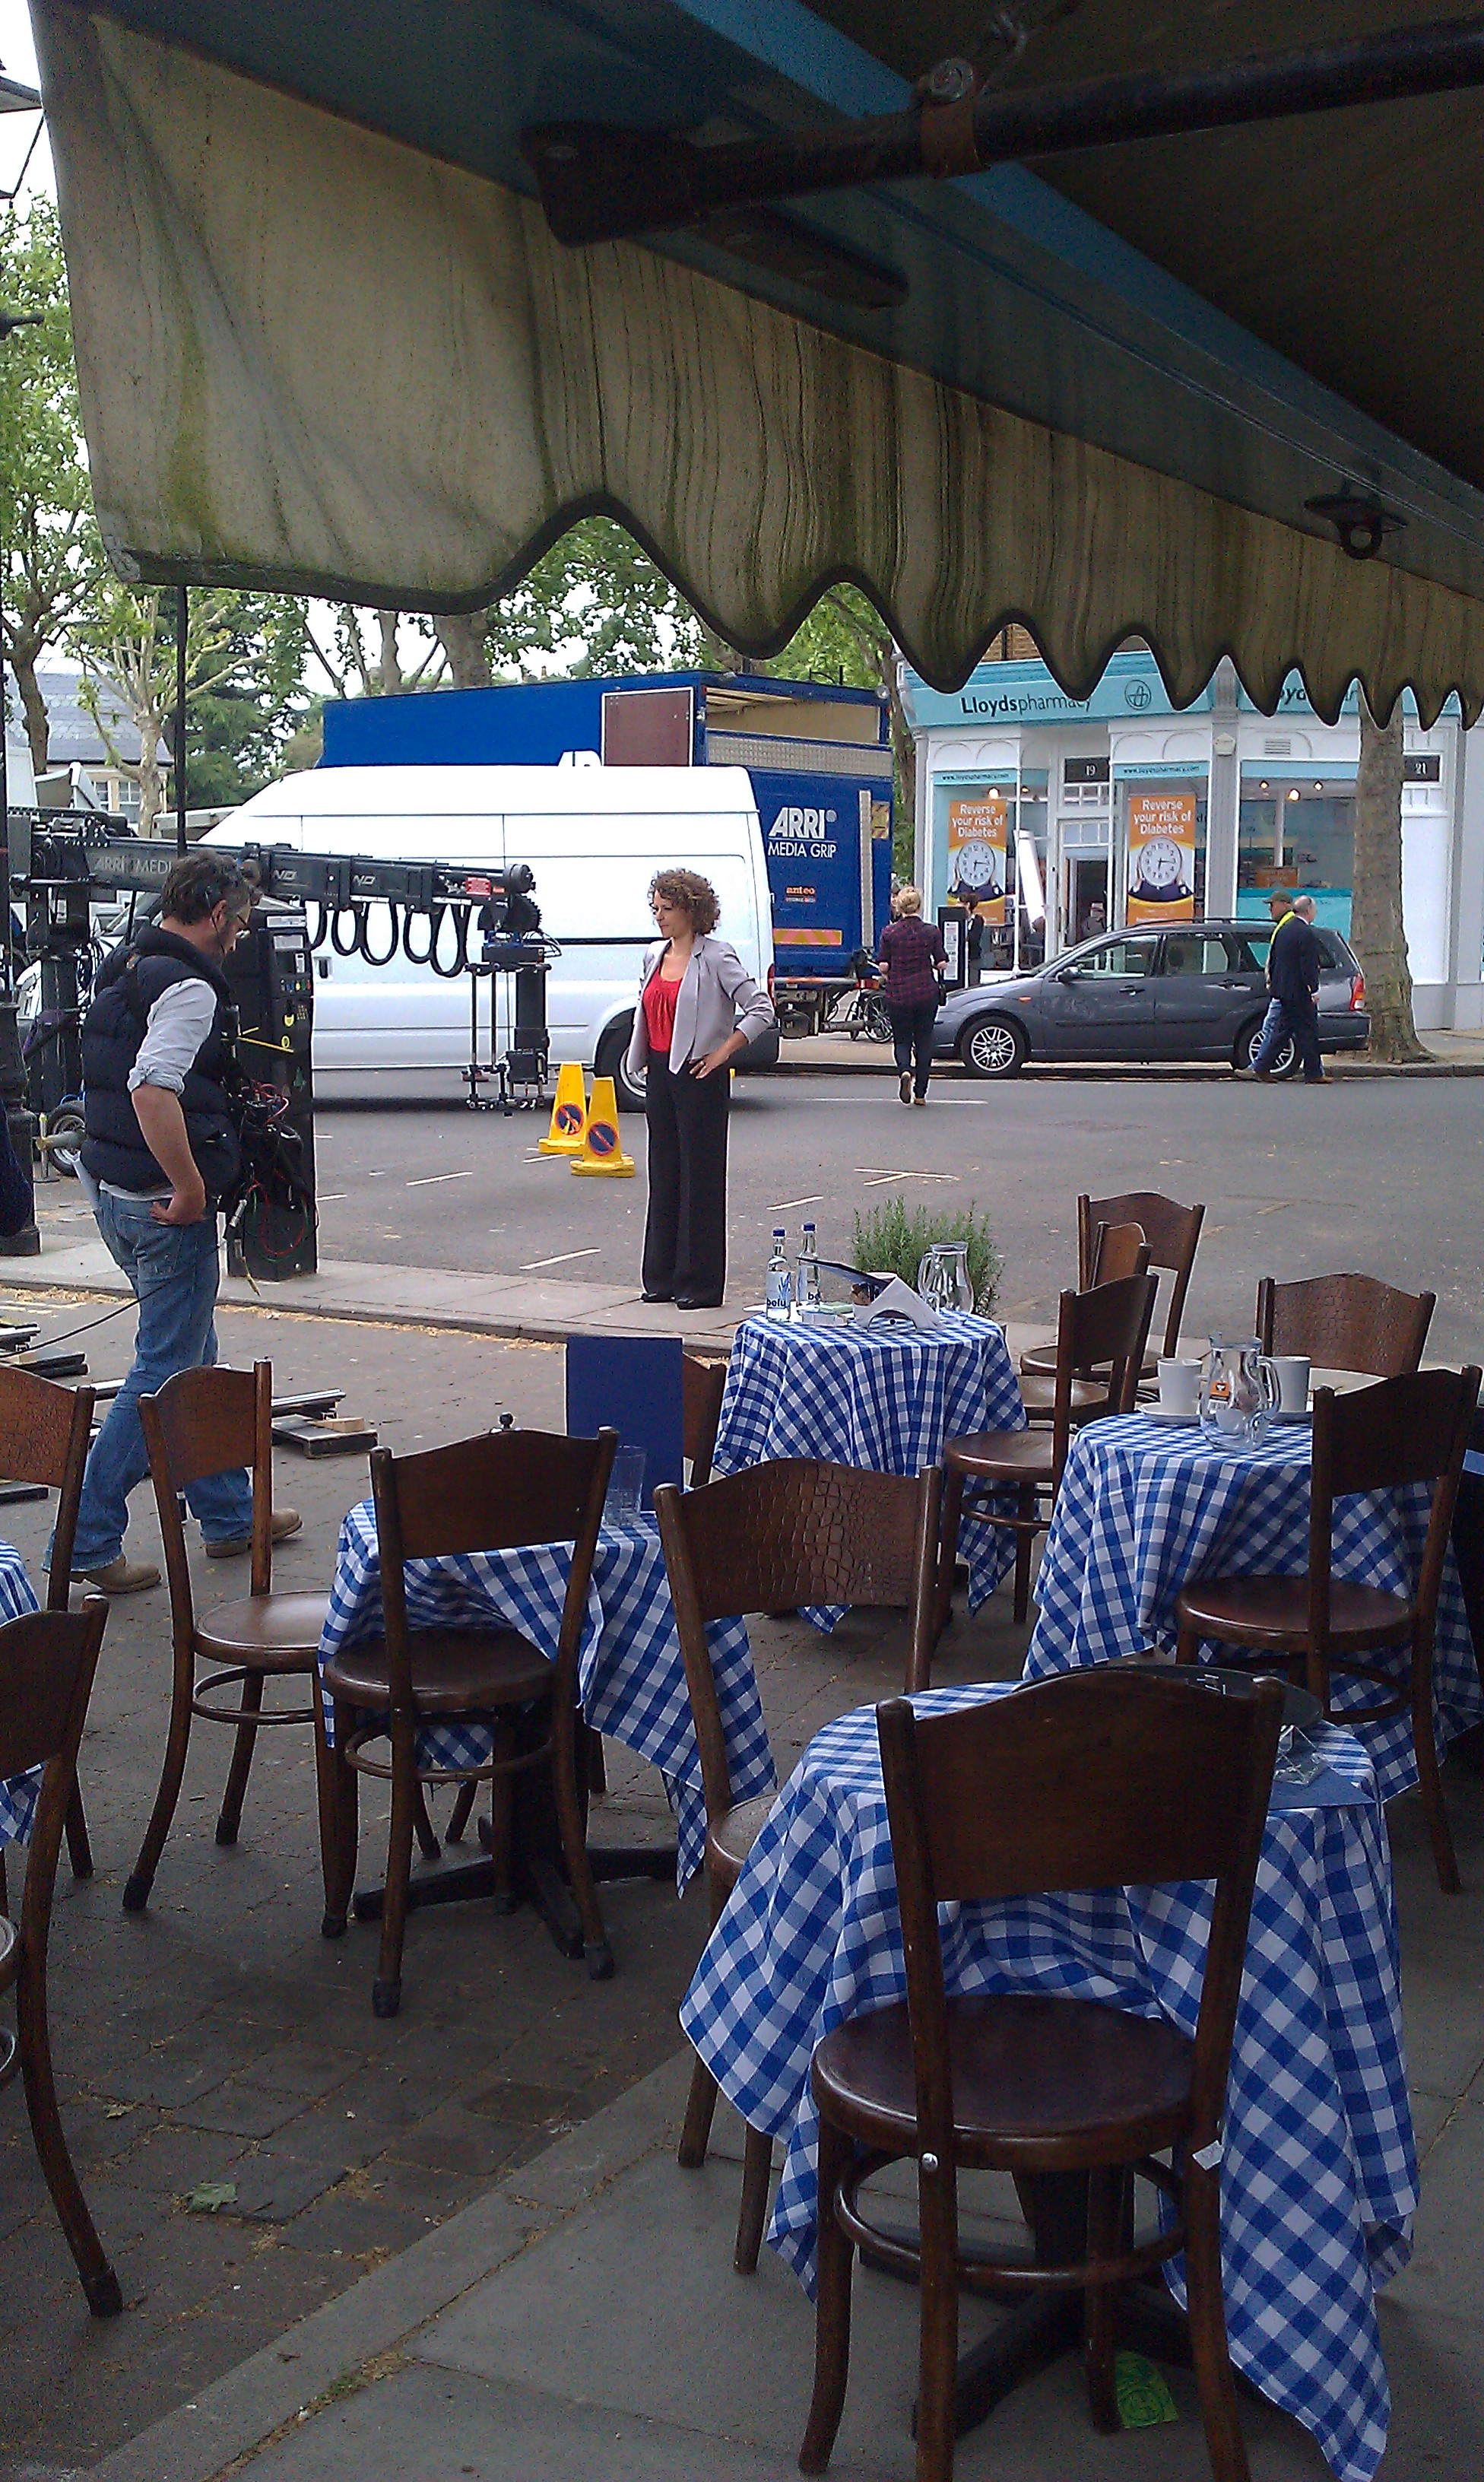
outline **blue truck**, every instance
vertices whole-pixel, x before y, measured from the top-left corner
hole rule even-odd
[[[331,702],[325,710],[324,765],[557,764],[574,753],[596,753],[606,764],[742,765],[749,771],[757,799],[772,902],[775,993],[785,1024],[815,1025],[851,973],[851,959],[864,947],[873,951],[890,908],[892,840],[892,757],[885,697],[874,691],[753,675],[681,672],[614,679],[569,679]]]

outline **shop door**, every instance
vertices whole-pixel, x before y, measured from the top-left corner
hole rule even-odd
[[[1110,919],[1109,858],[1106,851],[1089,854],[1069,855],[1065,866],[1064,921],[1064,944],[1071,948],[1107,930]]]

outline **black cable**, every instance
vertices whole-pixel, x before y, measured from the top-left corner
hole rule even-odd
[[[390,942],[384,954],[378,954],[372,947],[369,937],[371,909],[367,906],[363,915],[359,950],[366,961],[377,967],[391,964],[397,953],[400,939],[397,905],[389,901],[387,908],[390,920]]]
[[[325,945],[329,925],[329,912],[325,905],[318,900],[314,900],[317,928],[311,934],[308,927],[308,901],[305,906],[306,925],[306,942],[312,953]]]
[[[410,905],[404,916],[402,937],[403,953],[410,964],[421,965],[431,963],[446,908],[440,904],[430,909],[429,947],[425,953],[419,954],[412,944],[411,932],[414,914]]]
[[[338,955],[347,959],[358,952],[362,934],[359,908],[342,906],[336,908],[330,922],[329,931],[331,944]],[[342,917],[348,911],[351,918],[351,930],[349,944],[342,942],[340,928]]]
[[[454,962],[447,965],[441,964],[437,953],[438,939],[441,933],[441,918],[434,936],[429,960],[434,972],[444,979],[456,979],[469,968],[470,962],[467,951],[468,928],[474,909],[467,904],[449,908],[455,926],[456,940],[456,952]]]
[[[132,1308],[138,1309],[138,1302],[132,1294],[98,1317],[58,1334],[39,1337],[23,1351],[29,1354],[49,1350],[56,1345],[69,1341],[74,1337],[85,1333]]]

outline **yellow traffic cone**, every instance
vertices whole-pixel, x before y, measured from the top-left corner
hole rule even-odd
[[[626,1177],[635,1175],[636,1162],[623,1152],[619,1130],[614,1078],[595,1076],[586,1119],[586,1139],[582,1154],[571,1159],[570,1168],[574,1175]]]
[[[541,1154],[575,1157],[584,1151],[587,1116],[584,1073],[580,1064],[564,1063],[560,1066],[558,1086],[548,1135],[538,1142],[538,1150]]]

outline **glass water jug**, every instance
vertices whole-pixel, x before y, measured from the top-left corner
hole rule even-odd
[[[967,1263],[967,1243],[940,1242],[929,1246],[919,1262],[916,1289],[923,1300],[936,1310],[973,1311],[974,1289]]]
[[[1279,1402],[1278,1378],[1272,1360],[1264,1355],[1258,1337],[1237,1340],[1211,1338],[1203,1365],[1199,1402],[1201,1428],[1207,1439],[1215,1445],[1246,1449],[1259,1445],[1271,1426]]]

